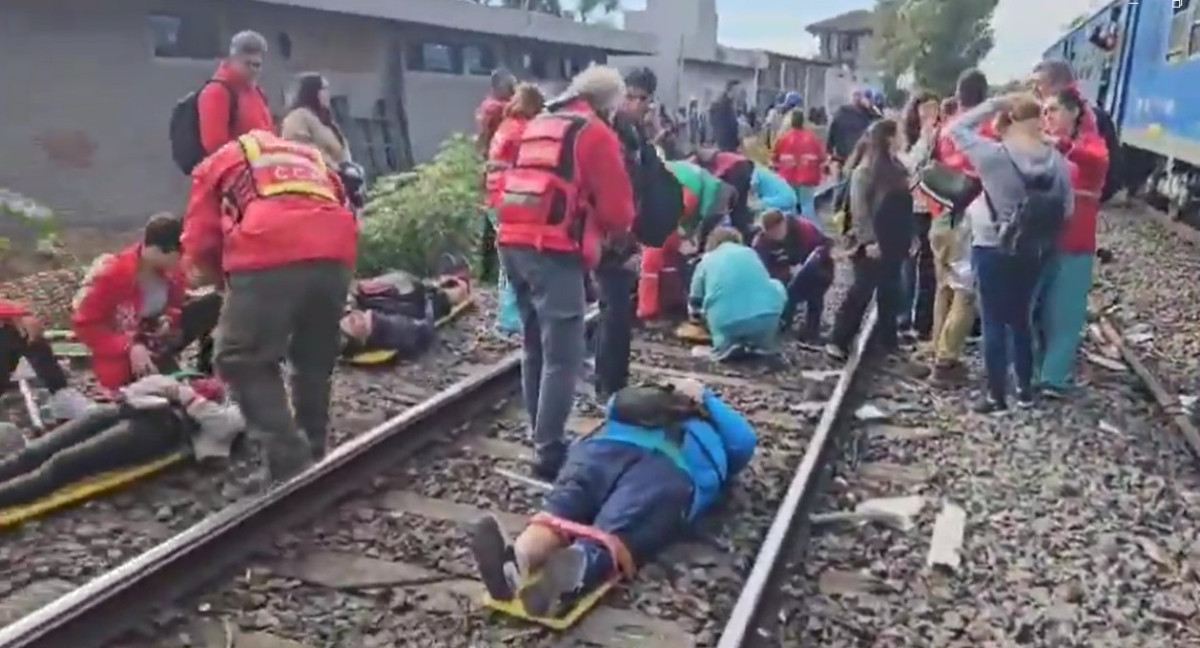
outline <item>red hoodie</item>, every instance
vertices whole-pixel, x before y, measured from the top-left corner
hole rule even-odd
[[[824,145],[818,137],[809,130],[801,128],[788,130],[775,145],[772,155],[772,168],[793,187],[801,186],[814,187],[820,183],[822,175],[822,167],[828,158]]]
[[[211,79],[224,83],[209,83],[201,91],[197,99],[200,122],[201,142],[207,154],[212,154],[225,144],[253,130],[275,131],[275,125],[266,96],[257,85],[249,82],[236,71],[229,62],[222,62]],[[230,110],[232,103],[227,84],[237,92],[237,114],[231,119]]]

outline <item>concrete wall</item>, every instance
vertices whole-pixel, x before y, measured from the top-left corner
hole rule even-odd
[[[375,105],[395,83],[389,74],[401,75],[414,159],[427,159],[451,131],[473,131],[473,112],[486,90],[487,76],[408,71],[398,61],[406,43],[455,33],[358,16],[240,0],[2,0],[0,10],[0,187],[8,187],[50,206],[68,223],[122,229],[142,223],[148,214],[161,210],[182,211],[189,183],[169,158],[168,121],[173,104],[209,77],[230,35],[241,29],[259,29],[272,44],[262,83],[275,113],[283,113],[286,88],[297,71],[318,70],[328,75],[334,94],[346,97],[351,118],[374,118]],[[161,58],[154,56],[148,15],[156,12],[192,19],[201,40],[213,46],[194,58]],[[470,42],[494,45],[499,60],[519,63],[532,48],[557,59],[603,60],[603,53],[589,46],[564,46],[475,34]],[[291,43],[291,57],[283,57],[279,43],[284,34]],[[543,82],[550,89],[563,87],[562,73]]]

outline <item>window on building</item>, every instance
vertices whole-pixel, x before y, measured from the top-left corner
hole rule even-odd
[[[214,19],[200,16],[185,16],[165,14],[152,14],[147,17],[153,56],[160,58],[193,59],[212,59],[219,58],[224,54],[219,27]]]
[[[447,43],[432,41],[422,41],[409,45],[407,53],[407,66],[409,70],[419,71],[458,74],[462,72],[462,50],[457,46]]]
[[[844,53],[851,53],[855,51],[857,47],[857,37],[844,36],[840,39],[841,51]]]
[[[522,55],[522,67],[530,76],[536,79],[545,79],[550,78],[548,59],[542,52],[530,51]]]
[[[495,54],[492,48],[486,45],[468,45],[463,48],[463,55],[464,67],[467,74],[484,76],[488,75],[497,67]]]

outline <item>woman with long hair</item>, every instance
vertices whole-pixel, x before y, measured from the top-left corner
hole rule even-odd
[[[1110,161],[1108,148],[1103,137],[1096,132],[1080,128],[1086,113],[1086,107],[1077,90],[1067,89],[1044,100],[1043,111],[1048,134],[1057,140],[1059,149],[1073,165],[1074,212],[1059,241],[1058,255],[1050,261],[1043,277],[1035,324],[1038,335],[1037,381],[1042,395],[1050,397],[1060,397],[1068,389],[1076,355],[1086,325],[1088,296],[1092,283],[1097,246],[1097,223],[1102,194]]]
[[[491,228],[497,227],[495,209],[499,206],[503,191],[502,182],[503,174],[515,162],[523,132],[530,121],[544,109],[545,97],[537,86],[532,84],[520,84],[505,108],[504,117],[491,139],[487,155],[486,188],[489,210],[488,217]],[[514,294],[501,265],[499,272],[499,301],[497,315],[497,329],[502,336],[521,334],[522,326]],[[495,254],[494,247],[484,254]]]
[[[897,157],[903,144],[898,125],[894,120],[884,119],[871,124],[865,135],[866,142],[861,161],[850,174],[849,196],[851,219],[849,238],[852,248],[853,281],[836,316],[832,337],[825,351],[835,358],[845,358],[874,294],[876,298],[878,317],[873,343],[888,353],[898,347],[897,322],[900,271],[911,245],[913,233],[912,196],[909,187],[909,172]]]
[[[343,163],[351,161],[350,149],[340,128],[336,123],[333,116],[328,82],[321,74],[307,73],[299,76],[294,96],[281,126],[281,136],[289,140],[309,144],[320,150],[330,168],[336,169]]]
[[[1019,406],[1032,406],[1033,356],[1031,322],[1036,286],[1048,260],[1040,253],[1029,253],[1029,246],[1013,247],[1011,232],[1033,235],[1045,224],[1034,220],[1058,219],[1073,212],[1073,199],[1068,161],[1045,140],[1041,127],[1042,108],[1031,95],[1018,94],[988,100],[964,113],[949,127],[949,135],[978,172],[984,191],[968,207],[965,214],[971,235],[971,261],[974,269],[983,325],[985,367],[987,375],[987,396],[975,409],[981,414],[1006,410],[1010,362],[1016,377],[1016,393]],[[980,133],[980,127],[994,118],[1000,142]],[[1036,202],[1038,213],[1029,211]],[[1047,242],[1052,253],[1055,241]]]
[[[901,303],[899,317],[900,330],[922,340],[930,340],[933,327],[933,302],[937,290],[932,249],[929,237],[932,221],[929,199],[918,189],[913,192],[916,243],[914,251],[906,260],[903,269]],[[905,139],[905,150],[900,157],[911,174],[916,174],[930,162],[936,141],[940,114],[940,102],[937,94],[922,92],[915,95],[906,107],[903,119]]]

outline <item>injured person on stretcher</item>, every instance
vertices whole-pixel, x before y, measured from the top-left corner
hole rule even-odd
[[[617,392],[609,403],[604,425],[590,437],[575,443],[543,508],[511,545],[496,518],[489,515],[475,524],[471,548],[490,598],[496,601],[520,600],[526,613],[533,617],[558,616],[606,583],[631,576],[664,548],[685,536],[692,521],[710,508],[738,473],[749,463],[757,443],[756,433],[746,419],[695,379],[681,378],[662,385],[651,384],[628,387]]]
[[[470,298],[470,287],[468,281],[460,277],[447,275],[435,280],[422,280],[404,271],[395,271],[380,276],[359,281],[353,286],[348,299],[347,310],[341,321],[343,355],[352,358],[364,353],[381,351],[392,352],[401,359],[411,359],[426,351],[434,340],[438,321],[446,317]]]
[[[198,461],[229,457],[234,439],[245,429],[244,420],[237,406],[226,401],[223,388],[217,380],[205,377],[191,381],[153,374],[121,389],[113,403],[95,406],[81,417],[59,426],[16,452],[0,459],[0,511],[32,503],[62,488],[101,474],[147,464],[189,450]]]

